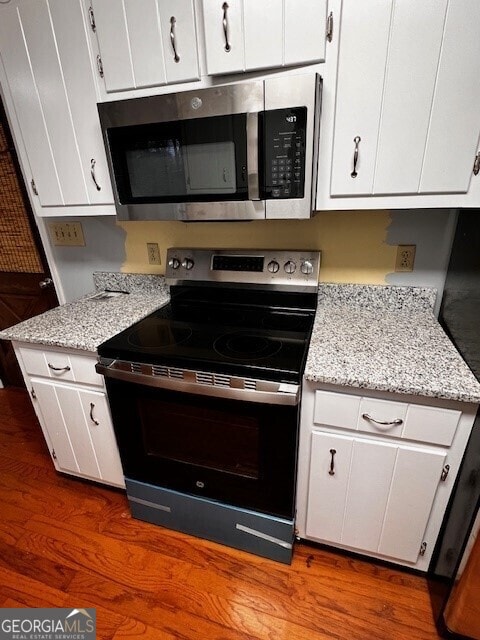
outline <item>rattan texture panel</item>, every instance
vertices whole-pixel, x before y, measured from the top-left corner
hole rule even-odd
[[[42,273],[43,269],[41,261],[37,251],[28,216],[13,159],[9,149],[3,125],[0,122],[0,272]]]

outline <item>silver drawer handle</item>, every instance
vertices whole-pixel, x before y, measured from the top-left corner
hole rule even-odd
[[[95,404],[91,402],[90,405],[90,418],[93,423],[98,426],[99,425],[99,421],[95,419],[93,415],[93,411],[95,407]]]
[[[174,55],[174,62],[177,63],[181,60],[177,52],[176,47],[176,43],[175,28],[176,20],[174,16],[173,15],[170,19],[170,40]]]
[[[60,367],[56,367],[49,363],[47,363],[49,368],[54,371],[70,371],[70,366]]]
[[[226,52],[230,52],[231,50],[231,46],[229,42],[228,33],[229,28],[228,21],[228,15],[227,13],[229,6],[227,2],[224,2],[222,6],[223,12],[223,18],[222,22],[223,26],[225,42],[225,46],[224,48]]]
[[[377,420],[372,417],[367,413],[365,413],[361,415],[363,419],[370,421],[383,426],[387,426],[400,425],[403,423],[403,420],[399,418],[395,419],[391,421],[383,421]]]

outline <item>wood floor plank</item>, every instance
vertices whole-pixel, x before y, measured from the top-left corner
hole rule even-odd
[[[189,640],[288,640],[436,640],[425,578],[387,566],[308,545],[297,545],[291,567],[132,519],[124,493],[63,476],[55,472],[26,392],[11,396],[9,390],[0,390],[0,603],[13,602],[20,606],[41,606],[96,607],[101,639]]]

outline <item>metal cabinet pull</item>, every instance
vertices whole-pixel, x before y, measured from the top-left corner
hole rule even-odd
[[[91,161],[91,176],[97,190],[98,191],[102,190],[101,189],[101,188],[97,182],[95,174],[95,167],[96,163],[95,159],[92,158]]]
[[[336,453],[336,450],[334,449],[330,449],[331,459],[329,473],[329,475],[333,476],[335,474],[334,463],[334,457]]]
[[[223,18],[222,22],[223,26],[225,42],[225,46],[224,48],[226,52],[230,52],[231,50],[231,46],[229,42],[228,32],[229,28],[228,21],[228,15],[227,13],[229,6],[227,2],[224,2],[222,6],[223,12]]]
[[[38,196],[38,193],[34,179],[32,177],[31,183],[31,187],[34,194]]]
[[[391,421],[383,421],[374,419],[374,418],[367,413],[362,414],[363,419],[373,422],[379,425],[385,426],[389,426],[400,425],[403,423],[403,420],[399,418],[395,419]]]
[[[479,151],[475,157],[473,168],[473,173],[476,177],[480,172],[480,153]]]
[[[54,371],[66,371],[66,372],[70,371],[70,366],[60,367],[56,367],[49,363],[47,363],[49,368]]]
[[[99,425],[99,421],[95,419],[93,415],[93,411],[95,407],[94,403],[91,402],[90,405],[90,418],[92,422],[96,425]]]
[[[359,151],[359,143],[361,142],[361,138],[360,136],[356,136],[353,140],[355,145],[354,151],[353,164],[353,171],[351,172],[351,176],[352,178],[356,178],[358,174],[356,169],[358,161]]]
[[[170,19],[170,40],[174,55],[174,62],[177,63],[181,60],[178,54],[176,49],[175,28],[176,20],[174,16],[173,15]]]
[[[104,76],[104,72],[102,60],[100,55],[97,55],[96,59],[97,63],[97,69],[100,77],[103,78]]]

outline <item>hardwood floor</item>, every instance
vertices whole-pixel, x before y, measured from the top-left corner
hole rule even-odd
[[[437,639],[426,582],[422,577],[298,543],[291,567],[131,519],[124,493],[64,477],[55,473],[26,391],[6,389],[0,391],[0,607],[96,607],[98,638],[116,640],[141,638],[147,640],[187,639],[204,640],[310,640]]]

